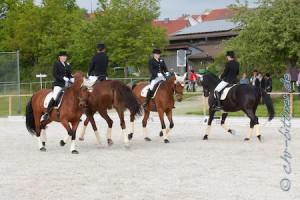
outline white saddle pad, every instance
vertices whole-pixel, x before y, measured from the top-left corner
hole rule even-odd
[[[141,96],[144,97],[148,96],[147,95],[147,93],[150,87],[150,84],[149,84],[143,88],[141,92]],[[160,86],[162,82],[161,81],[156,89],[154,94],[152,98],[154,98],[156,95],[157,91]]]
[[[233,86],[225,88],[222,93],[220,99],[221,100],[225,100],[229,91],[231,91],[229,90],[235,86],[237,85],[235,83]]]
[[[47,108],[49,103],[53,96],[53,92],[50,92],[46,97],[44,101],[44,108]],[[58,106],[55,106],[54,109],[58,109],[60,107],[63,97],[60,99],[59,105],[58,103]]]

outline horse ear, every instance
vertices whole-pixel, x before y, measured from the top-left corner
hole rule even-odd
[[[198,76],[201,82],[202,80],[203,82],[203,75],[196,74],[196,76]]]
[[[177,84],[177,80],[176,81],[175,79],[174,84]]]
[[[187,75],[187,71],[183,76],[183,79],[184,81]]]

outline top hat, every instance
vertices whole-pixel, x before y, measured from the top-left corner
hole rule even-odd
[[[154,54],[161,54],[161,50],[159,49],[155,49],[151,52]]]
[[[102,43],[97,45],[97,49],[104,49],[105,48],[105,44]]]
[[[63,51],[59,52],[58,56],[67,56],[67,52],[66,51]]]
[[[227,51],[226,54],[226,56],[234,57],[234,52],[232,51]]]

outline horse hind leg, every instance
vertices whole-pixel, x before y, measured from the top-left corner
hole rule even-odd
[[[41,114],[34,114],[35,124],[35,128],[36,126],[35,130],[37,138],[38,146],[40,150],[40,151],[45,152],[46,150],[45,146],[43,144],[41,137],[41,126],[40,122]]]
[[[249,129],[245,139],[243,140],[245,141],[249,141],[253,131],[254,125],[255,127],[257,123],[258,125],[258,118],[257,118],[252,110],[247,110],[245,111],[246,115],[250,118],[250,129]],[[261,137],[259,133],[259,129],[256,130],[258,130],[257,132],[257,136],[260,141],[261,141]]]
[[[150,111],[148,110],[144,110],[144,116],[142,121],[143,131],[143,136],[146,141],[151,141],[151,140],[148,136],[147,127],[146,129],[147,125],[148,119],[150,115]]]

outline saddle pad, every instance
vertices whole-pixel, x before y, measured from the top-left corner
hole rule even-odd
[[[229,91],[231,91],[229,90],[235,86],[237,85],[235,84],[230,87],[226,87],[223,91],[221,95],[220,100],[225,100]]]
[[[147,85],[142,89],[141,94],[142,97],[146,97],[147,95],[147,93],[150,87],[150,84]],[[156,87],[154,95],[152,97],[153,99],[156,95],[157,91],[160,86],[162,82],[159,82],[157,87]],[[154,87],[155,89],[155,86]]]
[[[53,96],[53,92],[50,92],[46,97],[44,101],[44,108],[47,108],[49,103]],[[59,104],[58,105],[53,107],[54,109],[58,109],[60,107],[64,94],[63,94],[61,98],[59,100]]]

